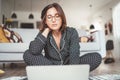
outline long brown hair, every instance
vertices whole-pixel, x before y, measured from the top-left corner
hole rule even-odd
[[[62,20],[62,24],[60,30],[61,31],[63,31],[66,27],[67,23],[66,22],[66,18],[63,10],[59,4],[57,3],[53,3],[48,5],[42,10],[41,17],[42,22],[41,20],[42,24],[42,25],[40,29],[42,31],[47,27],[46,22],[45,24],[46,18],[47,10],[53,7],[56,9]]]

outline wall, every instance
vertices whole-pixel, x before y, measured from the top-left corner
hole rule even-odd
[[[117,5],[118,2],[120,2],[119,0],[117,0],[115,1],[111,3],[111,2],[103,6],[97,11],[95,12],[96,13],[91,16],[92,23],[94,23],[96,21],[100,23],[102,28],[103,29],[104,29],[104,25],[110,21],[112,21],[112,14],[113,16],[112,12],[113,8]]]
[[[93,12],[91,11],[93,11],[95,7],[94,8],[94,4],[91,10],[89,6],[90,2],[89,0],[88,0],[81,2],[78,0],[70,1],[72,0],[36,0],[32,1],[32,11],[31,8],[31,0],[15,0],[15,10],[14,7],[14,0],[2,0],[2,8],[3,6],[2,14],[6,14],[4,15],[8,18],[11,18],[11,14],[14,12],[16,12],[18,17],[17,20],[22,21],[28,21],[32,22],[31,21],[35,22],[40,20],[40,18],[41,14],[40,16],[42,10],[46,5],[50,3],[55,2],[59,3],[62,7],[66,15],[67,21],[68,26],[80,28],[83,27],[87,27],[88,29],[90,24],[95,24],[95,27],[98,29],[103,29],[104,31],[104,24],[109,20],[112,18],[112,12],[109,8],[110,6],[114,6],[119,0],[117,0],[111,3],[111,2],[106,5],[103,5],[103,7],[99,9],[97,10],[99,11]],[[30,13],[33,13],[35,18],[35,19],[32,20],[28,19],[28,17]],[[90,13],[92,12],[92,15]]]
[[[1,9],[1,0],[0,1],[0,24],[2,24],[2,20]]]
[[[87,0],[85,3],[84,1],[80,3],[79,4],[79,0],[70,1],[68,0],[39,0],[39,4],[37,0],[34,0],[32,3],[32,11],[31,11],[30,7],[31,9],[31,4],[30,0],[16,0],[15,5],[15,10],[14,7],[14,0],[2,0],[2,3],[5,4],[1,6],[4,7],[4,11],[3,9],[2,14],[6,14],[4,15],[8,18],[10,18],[12,13],[13,12],[15,11],[18,15],[19,18],[22,18],[20,20],[22,19],[24,21],[29,20],[27,16],[32,12],[35,15],[35,19],[33,21],[37,19],[37,20],[40,19],[40,14],[43,8],[48,4],[54,2],[58,2],[62,7],[65,13],[67,18],[67,22],[69,26],[74,27],[78,27],[76,28],[84,26],[85,27],[89,27],[89,26],[94,18],[91,18],[90,15],[91,10],[89,8],[89,6],[88,8],[90,2]],[[82,4],[87,3],[89,4],[84,5]],[[26,13],[25,15],[20,15],[23,14]],[[83,6],[85,7],[80,7]]]
[[[88,19],[89,17],[89,13],[90,13],[88,9],[88,11],[84,11],[87,9],[84,7],[81,8],[80,4],[81,5],[83,4],[79,3],[79,0],[70,1],[68,0],[62,0],[64,1],[61,0],[60,4],[61,4],[65,12],[67,19],[69,27],[70,26],[75,27],[88,26],[90,24],[88,20],[90,19]]]
[[[18,26],[19,27],[20,27],[20,23],[23,22],[31,22],[35,23],[35,27],[36,26],[36,22],[39,21],[40,21],[41,12],[44,6],[45,7],[48,3],[52,3],[50,2],[54,1],[58,2],[58,0],[52,0],[46,1],[48,0],[44,1],[46,0],[34,0],[31,5],[31,0],[15,0],[15,4],[14,5],[14,0],[2,0],[2,7],[4,7],[2,11],[2,14],[4,14],[6,18],[11,19],[11,16],[13,12],[14,14],[14,11],[17,15],[17,19],[12,19],[14,21],[19,21]],[[31,12],[34,16],[34,19],[29,19],[28,17]]]
[[[117,6],[114,7],[113,12],[113,22],[114,26],[113,24],[114,28],[113,31],[114,29],[114,33],[115,47],[114,53],[115,57],[116,57],[120,59],[120,1],[117,5]]]

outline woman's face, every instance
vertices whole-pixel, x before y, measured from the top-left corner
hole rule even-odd
[[[54,31],[58,31],[60,28],[62,24],[62,20],[56,9],[53,7],[49,9],[48,10],[46,16],[46,23],[50,29]]]

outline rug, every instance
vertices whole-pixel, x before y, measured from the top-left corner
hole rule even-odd
[[[27,80],[26,77],[27,76],[20,76],[22,77],[18,76],[12,76],[12,77],[1,79],[0,80]]]
[[[89,80],[120,80],[120,74],[103,74],[105,75],[93,76],[89,77]]]
[[[89,80],[120,80],[120,74],[103,74],[105,75],[93,76],[89,77]],[[3,79],[0,80],[27,80],[26,76],[21,77],[19,76],[14,76],[12,77],[7,78]]]

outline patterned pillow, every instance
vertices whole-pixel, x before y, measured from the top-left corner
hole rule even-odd
[[[81,43],[85,43],[89,41],[89,37],[85,36],[83,36],[79,38]]]
[[[2,26],[0,26],[0,43],[9,43],[10,42],[6,36],[5,36]]]
[[[23,41],[21,37],[18,33],[11,30],[4,26],[3,29],[5,35],[11,43],[23,43]]]

